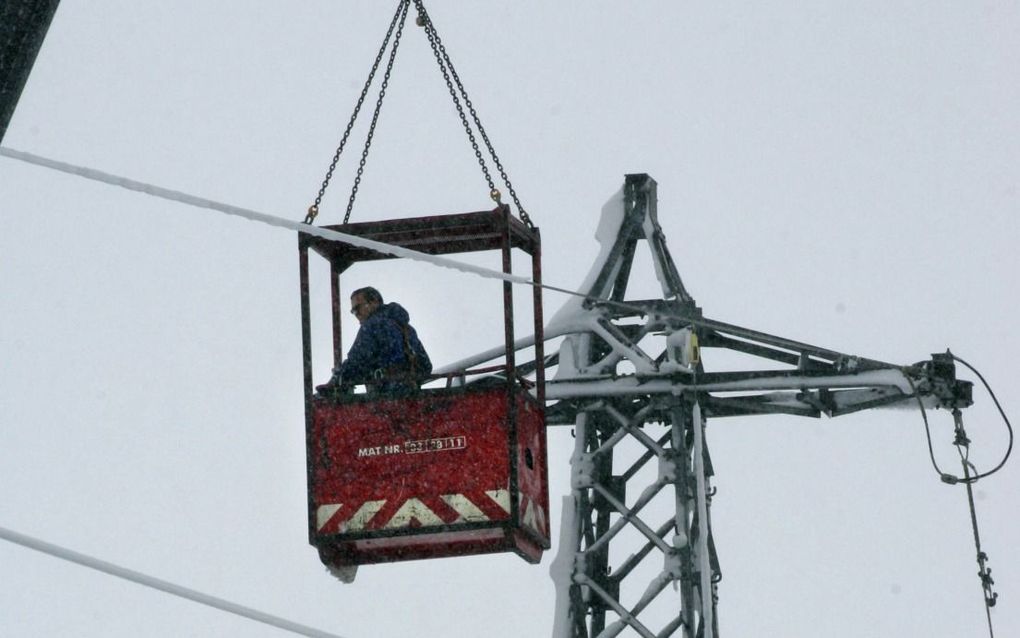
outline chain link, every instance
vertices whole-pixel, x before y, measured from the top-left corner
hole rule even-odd
[[[490,195],[498,204],[500,200],[499,192],[496,188],[467,119],[457,94],[458,90],[491,157],[518,210],[521,220],[530,229],[535,229],[534,224],[521,204],[505,170],[456,71],[442,41],[421,0],[413,0],[419,13],[418,24],[425,27],[428,39],[457,110],[490,189]],[[456,82],[457,90],[453,89]]]
[[[417,23],[425,28],[427,38],[432,49],[450,94],[483,174],[490,189],[490,194],[497,191],[489,170],[467,118],[449,71],[440,52],[442,45],[427,13],[420,0],[415,0],[416,7],[419,12]]]
[[[515,204],[522,222],[530,229],[535,229],[533,222],[523,207],[466,91],[441,40],[421,0],[413,0],[418,13],[416,23],[424,28],[430,45],[475,155],[490,190],[490,196],[497,204],[501,204],[501,194],[494,181],[468,118],[468,112]],[[367,95],[391,39],[393,43],[350,196],[343,223],[348,224],[363,174],[400,42],[411,0],[400,0],[398,6],[362,91],[313,204],[309,208],[304,222],[310,224],[318,214],[320,205]]]
[[[404,0],[401,4],[399,22],[385,72],[362,154],[350,196],[343,223],[347,224],[351,215],[353,207],[364,170],[387,88],[403,31],[410,2]]]
[[[378,52],[368,77],[357,101],[355,108],[333,157],[314,202],[309,208],[304,223],[312,223],[318,213],[320,204],[329,185],[335,170],[370,88],[398,21],[404,26],[400,16],[405,16],[409,0],[401,0],[392,19],[381,47]],[[391,55],[390,68],[392,65],[392,57]]]

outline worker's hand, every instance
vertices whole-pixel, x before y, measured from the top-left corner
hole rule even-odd
[[[350,384],[345,384],[339,379],[333,378],[328,383],[321,385],[315,387],[316,394],[321,397],[329,399],[337,399],[343,396],[353,393],[353,388]]]

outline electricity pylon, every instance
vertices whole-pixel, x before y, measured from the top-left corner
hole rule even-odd
[[[656,216],[656,182],[646,174],[628,175],[621,193],[606,206],[599,232],[602,250],[581,291],[587,296],[570,301],[546,326],[546,340],[564,336],[560,349],[546,361],[557,370],[546,386],[548,424],[572,426],[576,444],[571,460],[571,495],[565,502],[559,552],[552,569],[558,586],[555,638],[607,638],[624,633],[646,637],[718,638],[716,595],[721,572],[711,532],[712,463],[704,437],[707,417],[784,413],[803,416],[837,415],[907,401],[955,409],[971,404],[971,383],[956,380],[952,354],[934,355],[931,360],[905,367],[820,348],[705,318],[682,284]],[[627,294],[635,256],[644,241],[663,296],[657,299],[628,299]],[[727,350],[749,360],[748,367],[735,371],[708,371],[701,355],[708,349]]]
[[[906,367],[826,349],[706,318],[682,283],[657,218],[656,182],[646,174],[633,174],[604,209],[597,236],[603,247],[578,294],[545,325],[547,375],[545,385],[547,425],[572,427],[575,445],[571,460],[571,493],[564,503],[559,546],[551,569],[558,588],[553,638],[610,638],[624,633],[649,638],[719,638],[715,594],[722,574],[711,531],[712,466],[705,435],[706,418],[771,414],[830,417],[905,402],[957,410],[971,405],[972,383],[956,379],[954,357],[948,352]],[[652,299],[628,298],[628,285],[633,279],[647,284],[653,274],[662,296]],[[447,367],[459,371],[498,358],[504,350],[496,348]],[[634,273],[635,257],[642,248],[649,254],[652,273]],[[725,350],[730,370],[708,369],[708,363]],[[517,372],[535,371],[535,363],[518,361]],[[523,351],[535,343],[524,338],[514,348]],[[547,342],[562,339],[557,352]]]

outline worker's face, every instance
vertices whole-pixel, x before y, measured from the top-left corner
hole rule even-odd
[[[363,294],[358,293],[351,297],[351,312],[358,320],[361,324],[378,308],[379,304],[377,301],[368,301]]]

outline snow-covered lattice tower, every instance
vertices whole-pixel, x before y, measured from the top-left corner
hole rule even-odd
[[[554,638],[610,638],[621,634],[655,638],[719,638],[715,594],[721,573],[711,533],[712,466],[705,440],[705,419],[771,414],[831,418],[867,409],[909,403],[948,409],[955,414],[972,403],[972,383],[955,377],[955,357],[948,351],[912,365],[898,365],[818,347],[705,317],[683,285],[656,217],[656,182],[645,174],[626,175],[624,187],[605,205],[596,235],[602,249],[580,289],[544,326],[545,364],[556,372],[544,382],[547,425],[571,427],[575,440],[571,461],[571,494],[565,498],[557,556],[551,568],[557,591]],[[506,348],[493,348],[437,371],[445,375],[506,356]],[[629,293],[654,281],[659,284],[656,298],[633,298]],[[535,337],[515,342],[514,351],[527,350],[535,345]],[[535,362],[516,362],[520,374],[534,374]],[[549,343],[561,338],[558,351]]]
[[[559,556],[553,567],[558,589],[556,637],[614,636],[627,629],[643,636],[714,636],[714,588],[720,573],[712,541],[709,513],[711,467],[703,436],[704,422],[694,394],[671,390],[670,376],[681,370],[694,374],[699,369],[697,338],[684,318],[701,314],[678,275],[656,217],[656,182],[646,174],[627,175],[623,189],[606,205],[597,235],[603,248],[581,290],[588,296],[568,303],[548,324],[547,336],[567,335],[559,351],[556,377],[547,382],[547,400],[555,401],[546,412],[550,424],[572,424],[576,443],[571,461],[572,495],[565,500]],[[626,296],[640,242],[645,242],[662,294],[661,298],[634,300]],[[653,616],[661,625],[649,626]],[[646,393],[640,386],[651,383]]]
[[[609,638],[624,632],[646,638],[716,638],[719,634],[716,612],[716,586],[721,576],[711,531],[712,466],[705,441],[705,418],[775,414],[815,417],[834,416],[907,402],[954,411],[971,405],[972,383],[955,379],[955,358],[949,351],[908,367],[850,355],[706,318],[685,289],[669,254],[656,214],[656,184],[647,174],[626,175],[624,187],[604,208],[597,235],[603,248],[581,289],[584,294],[567,303],[545,327],[545,339],[564,337],[557,354],[546,357],[557,373],[546,382],[547,424],[572,426],[576,444],[571,460],[571,494],[564,503],[558,556],[551,567],[557,586],[555,638]],[[646,246],[662,298],[636,299],[627,298],[636,253]],[[704,348],[712,359],[725,350],[730,370],[707,370],[700,357]]]

